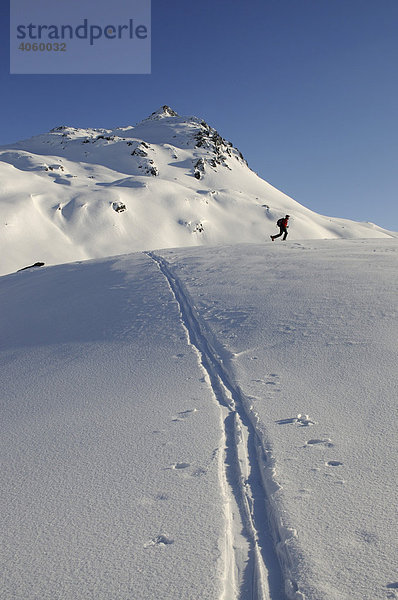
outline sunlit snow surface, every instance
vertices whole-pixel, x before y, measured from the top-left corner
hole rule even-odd
[[[289,240],[317,238],[389,238],[397,235],[370,223],[363,223],[320,215],[301,205],[259,177],[250,169],[240,152],[203,121],[194,117],[181,117],[162,110],[137,125],[109,130],[62,127],[0,149],[0,274],[6,274],[38,261],[50,264],[115,255],[122,253],[161,248],[269,241],[271,234],[277,233],[275,222],[287,213],[291,215]],[[335,215],[333,205],[329,211]]]
[[[233,599],[380,600],[398,597],[396,493],[397,451],[397,240],[323,240],[167,250],[38,269],[0,277],[1,319],[2,521],[2,599],[48,599]]]

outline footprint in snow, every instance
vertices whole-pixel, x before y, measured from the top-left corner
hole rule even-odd
[[[179,422],[189,417],[193,414],[199,410],[195,408],[193,409],[191,409],[177,413],[179,415],[171,420],[173,421],[171,422]]]
[[[273,386],[273,388],[274,388],[279,385],[279,379],[277,374],[273,374],[268,375],[266,379],[254,379],[253,382],[259,384],[269,386]],[[275,392],[279,392],[281,390],[279,389],[272,389],[272,390],[269,391]]]
[[[285,419],[280,419],[276,421],[277,424],[282,425],[292,424],[297,422],[297,419],[295,418],[287,418]]]
[[[192,473],[193,478],[194,477],[201,477],[206,474],[207,470],[201,467],[197,469]]]
[[[196,412],[197,412],[198,409],[194,408],[195,409],[191,409],[183,411],[182,411],[178,413],[180,417],[185,418],[189,417],[191,415]]]
[[[377,534],[373,532],[372,532],[362,529],[363,530],[358,530],[355,532],[359,539],[367,544],[375,545],[378,543],[379,539]],[[398,588],[398,583],[397,585],[397,590]]]
[[[178,463],[174,463],[171,465],[171,469],[173,469],[182,470],[187,468],[190,467],[190,463],[184,462],[176,462]]]
[[[156,497],[155,499],[159,501],[165,501],[169,499],[169,497],[166,493],[160,492],[156,495]]]
[[[398,582],[391,582],[386,585],[387,591],[388,589],[387,595],[386,597],[391,600],[396,600],[398,597]]]
[[[309,418],[309,415],[306,415],[298,414],[296,418],[296,421],[301,427],[315,425],[316,423]]]
[[[170,545],[174,543],[174,539],[173,539],[166,535],[162,534],[159,535],[153,538],[147,543],[144,546],[144,548],[149,548],[154,546],[163,547]]]
[[[310,419],[309,415],[305,415],[299,414],[296,417],[276,420],[278,421],[275,422],[280,425],[284,425],[296,423],[298,426],[303,427],[311,426],[316,424],[316,422]]]
[[[306,446],[303,447],[311,446],[322,445],[329,447],[333,447],[334,445],[329,438],[324,438],[326,439],[311,439],[307,441],[306,442]]]

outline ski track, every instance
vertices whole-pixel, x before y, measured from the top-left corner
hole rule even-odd
[[[263,433],[257,428],[257,416],[251,409],[250,402],[234,382],[224,360],[214,348],[211,342],[212,336],[200,319],[183,285],[170,268],[166,260],[153,252],[146,252],[148,256],[155,261],[166,279],[179,307],[182,323],[186,331],[188,342],[195,349],[209,385],[219,406],[223,433],[224,453],[220,453],[220,482],[225,503],[224,512],[226,528],[224,543],[224,588],[220,600],[283,600],[302,597],[291,575],[291,561],[285,543],[289,533],[281,531],[280,518],[272,504],[271,496],[278,488],[273,479],[272,457],[267,449]]]

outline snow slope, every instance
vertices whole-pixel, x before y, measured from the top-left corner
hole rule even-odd
[[[1,599],[150,599],[183,597],[195,600],[199,589],[202,598],[219,598],[223,576],[222,550],[224,522],[218,472],[221,438],[218,410],[178,316],[177,306],[155,263],[147,257],[140,254],[127,259],[71,265],[21,273],[0,279],[2,312],[1,335],[2,506]]]
[[[396,569],[398,532],[396,513],[397,499],[396,473],[398,448],[396,435],[397,345],[397,243],[369,241],[340,241],[291,243],[277,248],[247,247],[245,251],[238,246],[204,251],[164,252],[171,270],[183,283],[202,321],[222,346],[218,351],[254,425],[265,450],[272,477],[267,483],[279,554],[285,573],[288,597],[316,600],[371,600],[396,597],[398,587]]]
[[[247,242],[262,242],[275,232],[275,221],[287,212],[291,215],[291,239],[391,237],[395,235],[370,223],[360,223],[318,215],[274,188],[251,171],[241,153],[205,122],[195,117],[181,117],[166,105],[137,125],[117,128],[113,130],[58,127],[49,132],[0,149],[0,274],[5,274],[37,261],[53,264],[77,260],[109,256],[127,252],[160,248]]]
[[[2,531],[3,596],[6,600],[31,598],[96,599],[188,598],[234,599],[379,600],[398,597],[396,491],[397,287],[397,240],[328,240],[173,249],[27,271],[0,278],[1,313],[2,443],[3,470]]]

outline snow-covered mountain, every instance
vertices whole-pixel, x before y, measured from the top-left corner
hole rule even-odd
[[[45,133],[0,149],[0,228],[1,273],[7,273],[27,264],[40,260],[48,264],[113,255],[140,250],[160,248],[243,242],[265,242],[275,230],[275,220],[287,212],[292,216],[290,239],[388,237],[392,234],[370,223],[361,223],[318,215],[279,191],[256,175],[248,166],[241,153],[205,122],[195,117],[181,117],[169,107],[164,106],[137,125],[112,129],[84,129],[62,126]]]

